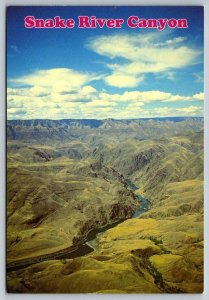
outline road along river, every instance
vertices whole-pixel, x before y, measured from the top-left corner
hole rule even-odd
[[[114,227],[128,219],[120,220],[114,223],[103,226],[99,228],[95,228],[89,231],[85,239],[81,241],[77,246],[70,247],[58,252],[26,259],[8,264],[7,267],[7,272],[14,271],[27,267],[31,265],[42,261],[58,259],[70,259],[78,257],[83,256],[94,251],[93,247],[88,243],[96,238],[98,234],[102,233],[109,229]],[[137,194],[137,199],[140,203],[140,207],[136,210],[132,216],[132,218],[138,218],[142,214],[149,209],[150,205],[149,200],[142,196]],[[129,180],[126,181],[130,189],[134,192],[139,188]]]

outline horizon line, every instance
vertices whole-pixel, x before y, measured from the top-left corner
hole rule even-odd
[[[132,120],[149,119],[164,119],[168,118],[172,119],[177,118],[204,118],[204,116],[165,116],[162,116],[158,117],[147,117],[129,118],[122,118],[118,119],[109,117],[109,118],[98,119],[96,118],[62,118],[58,119],[48,118],[41,118],[23,119],[6,119],[6,121],[24,121],[41,120],[49,120],[53,121],[70,120],[96,120],[100,121],[109,120],[114,120],[118,121],[123,120]]]

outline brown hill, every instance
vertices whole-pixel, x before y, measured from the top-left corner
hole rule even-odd
[[[140,217],[129,219],[97,236],[94,240],[89,242],[95,250],[85,256],[72,259],[48,260],[8,273],[7,281],[8,291],[16,292],[121,293],[200,293],[203,289],[203,135],[199,121],[192,120],[192,126],[189,120],[172,123],[172,130],[168,129],[170,120],[160,124],[164,137],[153,138],[157,131],[148,136],[154,121],[150,120],[142,126],[142,131],[136,129],[139,124],[124,121],[119,123],[109,120],[104,127],[98,123],[95,129],[89,124],[74,131],[73,138],[63,139],[61,143],[56,139],[39,142],[35,139],[23,139],[25,128],[20,128],[18,140],[11,139],[8,143],[8,203],[7,207],[8,219],[8,261],[16,260],[53,252],[68,247],[82,238],[90,228],[100,226],[113,221],[130,217],[138,204],[135,196],[125,183],[128,177],[138,188],[135,192],[148,197],[151,203],[151,208]],[[176,131],[185,126],[186,121],[188,131],[180,134],[171,134],[176,126]],[[139,136],[143,136],[143,126],[146,127],[146,139],[140,141]],[[120,126],[132,126],[131,130],[125,130]],[[108,128],[114,125],[121,129]],[[14,125],[22,127],[20,122]]]

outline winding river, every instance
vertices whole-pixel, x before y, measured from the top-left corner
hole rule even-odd
[[[43,261],[57,259],[69,259],[78,257],[83,256],[94,251],[93,247],[88,243],[93,240],[98,236],[96,235],[104,232],[109,229],[114,227],[119,224],[125,221],[126,219],[124,220],[120,220],[111,224],[108,224],[99,228],[95,228],[89,231],[85,239],[76,246],[74,247],[69,247],[69,248],[59,252],[41,256],[39,257],[31,258],[23,260],[18,262],[10,263],[7,267],[7,271],[16,271],[16,270],[24,268],[36,263]],[[140,203],[140,207],[136,210],[132,216],[132,218],[136,218],[140,216],[142,214],[149,209],[150,205],[150,201],[141,195],[137,195],[137,199]],[[130,189],[134,192],[139,188],[133,183],[129,180],[127,180],[127,183]]]

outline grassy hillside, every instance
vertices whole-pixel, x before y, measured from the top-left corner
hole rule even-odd
[[[176,122],[167,121],[163,123],[159,121],[165,135],[153,137],[153,133],[148,137],[153,121],[147,121],[143,125],[147,135],[145,139],[138,139],[142,132],[136,122],[116,122],[109,120],[102,123],[79,123],[83,128],[78,128],[78,122],[74,124],[68,139],[62,137],[62,144],[59,139],[48,139],[44,142],[37,141],[33,136],[25,140],[21,137],[8,141],[8,202],[7,206],[8,246],[8,253],[7,257],[9,262],[49,253],[69,247],[83,238],[90,229],[102,225],[130,217],[139,204],[127,185],[125,179],[131,180],[138,188],[134,193],[145,195],[150,201],[152,207],[140,217],[131,218],[100,234],[89,243],[94,247],[94,251],[85,256],[72,259],[48,260],[8,273],[7,281],[8,291],[12,292],[125,293],[198,293],[203,291],[203,131],[198,120],[183,120]],[[19,133],[25,131],[21,124],[15,123],[15,131],[20,126]],[[35,126],[45,127],[45,123],[37,125],[29,123],[28,127]],[[187,131],[179,133],[178,129],[186,126]]]
[[[124,219],[131,216],[136,208],[139,204],[134,198],[134,194],[127,188],[122,177],[117,172],[92,162],[83,160],[77,162],[64,157],[55,159],[51,161],[24,163],[25,157],[18,156],[19,162],[14,162],[15,158],[11,155],[8,160],[8,187],[7,194],[8,198],[7,209],[7,240],[8,244],[7,259],[10,261],[57,251],[64,248],[71,246],[83,238],[90,229],[96,227]]]

